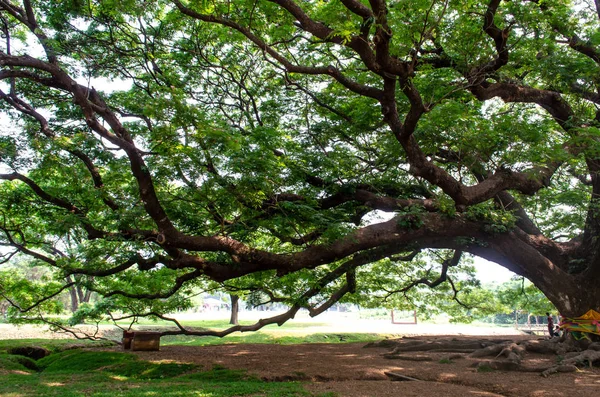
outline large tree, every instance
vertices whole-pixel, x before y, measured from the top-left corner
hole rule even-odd
[[[124,1],[68,0],[0,0],[2,105],[0,212],[0,237],[6,258],[25,255],[55,271],[57,280],[74,280],[104,297],[98,307],[161,316],[164,310],[186,306],[186,295],[198,288],[218,288],[290,305],[288,313],[237,330],[256,329],[269,322],[282,323],[304,307],[314,316],[349,295],[389,298],[400,295],[418,305],[423,286],[434,287],[460,302],[460,289],[471,281],[458,276],[467,255],[489,259],[532,281],[566,317],[600,308],[600,238],[600,111],[600,5],[599,1],[349,0]],[[26,312],[41,308],[51,295],[74,284],[65,281],[50,294],[46,287],[19,308]],[[3,295],[17,290],[5,283]]]

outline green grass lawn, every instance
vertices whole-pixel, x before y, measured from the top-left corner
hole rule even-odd
[[[209,371],[203,371],[193,364],[163,363],[153,363],[142,360],[131,353],[73,349],[52,354],[35,362],[36,369],[29,369],[19,364],[19,360],[7,354],[0,354],[0,395],[4,397],[39,396],[75,397],[84,396],[155,396],[166,397],[187,396],[210,397],[246,396],[316,396],[304,390],[303,385],[298,382],[266,382],[249,375],[244,371],[235,371],[224,368],[216,367]],[[19,341],[12,341],[14,346],[18,345]],[[331,395],[319,394],[323,397]]]
[[[216,367],[207,372],[192,364],[147,362],[130,353],[87,349],[81,347],[106,346],[106,342],[93,342],[85,341],[36,339],[32,340],[0,340],[0,396],[7,397],[42,396],[72,397],[87,396],[148,396],[167,397],[186,396],[209,397],[253,396],[257,397],[306,396],[333,397],[333,394],[312,394],[305,390],[301,382],[265,382],[242,371]],[[383,335],[371,334],[329,334],[291,335],[272,333],[268,331],[236,335],[225,338],[193,337],[165,337],[160,344],[199,345],[234,343],[274,343],[283,344],[324,342],[328,343],[365,342],[382,339]],[[46,348],[53,353],[48,356],[36,361],[7,353],[14,346],[37,346]]]
[[[210,371],[201,371],[191,364],[161,363],[151,363],[138,359],[135,355],[119,352],[70,350],[60,353],[56,353],[37,361],[38,371],[28,370],[24,367],[18,369],[14,366],[1,370],[0,395],[7,397],[32,396],[59,396],[63,397],[96,396],[159,396],[164,397],[187,396],[218,397],[235,396],[312,396],[297,382],[264,382],[248,375],[242,371],[234,371],[222,368],[215,368]]]

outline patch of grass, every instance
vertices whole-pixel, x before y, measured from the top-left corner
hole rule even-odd
[[[51,355],[42,359],[38,360],[38,365],[40,369],[47,373],[56,372],[80,372],[89,371],[137,360],[137,357],[131,354],[114,352],[90,351],[72,350]]]
[[[109,367],[105,370],[116,375],[136,379],[154,379],[173,378],[189,372],[197,368],[197,366],[192,364],[166,363],[152,363],[145,361],[137,360]]]
[[[6,353],[9,349],[17,347],[31,346],[42,347],[53,353],[71,349],[78,347],[93,347],[114,346],[114,343],[107,341],[101,341],[79,340],[75,341],[71,339],[8,339],[6,340],[0,340],[0,353]]]
[[[367,343],[381,340],[382,335],[378,334],[354,333],[316,333],[299,337],[289,336],[284,336],[277,339],[277,343],[282,344],[313,343]]]
[[[3,381],[0,385],[0,394],[4,397],[82,397],[86,396],[103,397],[132,397],[149,396],[172,397],[225,397],[250,396],[273,397],[293,397],[312,396],[309,392],[305,391],[301,384],[292,382],[280,383],[248,379],[227,381],[223,376],[191,378],[157,379],[141,380],[121,379],[106,372],[100,371],[87,374],[53,374],[46,376],[42,374],[22,375],[9,374],[3,377]]]
[[[440,359],[439,362],[441,364],[451,364],[454,362],[448,358],[442,358],[444,359]]]
[[[494,370],[492,367],[487,364],[481,364],[477,366],[477,372],[485,373],[489,372],[493,372]]]
[[[175,364],[153,363],[140,360],[135,355],[123,353],[78,351],[55,354],[60,357],[52,361],[48,360],[49,364],[42,373],[13,373],[3,374],[3,381],[0,385],[0,395],[4,397],[46,396],[75,397],[91,396],[100,397],[128,397],[149,396],[172,397],[231,397],[235,396],[290,397],[313,396],[305,390],[299,382],[264,382],[240,370],[231,370],[218,366],[209,371],[196,371],[197,367],[189,364]],[[66,364],[60,370],[56,370],[62,363]]]
[[[11,371],[15,370],[28,372],[32,370],[36,370],[35,362],[27,357],[21,356],[4,354],[0,354],[0,369],[8,370]],[[33,365],[29,364],[33,363]],[[30,367],[33,366],[33,368]]]
[[[184,375],[179,378],[181,380],[188,380],[208,382],[241,382],[248,381],[261,382],[258,378],[248,375],[245,370],[231,370],[219,365],[214,365],[211,371],[204,371],[191,373]]]
[[[98,351],[85,351],[75,350],[73,351],[67,351],[51,355],[38,361],[38,366],[45,374],[58,373],[78,373],[99,370],[121,377],[135,379],[153,379],[172,378],[191,371],[198,367],[191,364],[167,363],[154,363],[141,360],[135,355],[127,353]]]
[[[79,351],[74,349],[72,350],[68,350],[52,354],[48,356],[38,360],[37,364],[41,371],[42,370],[53,364],[57,361],[59,361],[71,355],[75,354]]]
[[[373,342],[381,340],[383,336],[379,334],[351,333],[322,333],[303,335],[283,335],[279,336],[271,333],[265,333],[257,331],[249,334],[232,334],[224,338],[214,337],[171,336],[161,338],[161,345],[175,345],[198,346],[229,344],[255,343],[268,344],[280,344],[285,345],[292,344],[315,343],[354,343],[352,342],[364,343]]]

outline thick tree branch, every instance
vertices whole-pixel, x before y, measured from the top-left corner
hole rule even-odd
[[[161,263],[167,260],[164,258],[155,258],[145,259],[139,255],[136,256],[128,260],[117,266],[106,269],[98,270],[94,268],[90,269],[82,268],[75,268],[65,269],[67,275],[84,275],[96,277],[104,277],[117,274],[130,268],[137,264],[139,270],[144,271],[150,270],[160,263]]]
[[[372,11],[358,0],[341,0],[342,4],[349,10],[355,14],[363,18],[363,19],[367,19],[373,17]]]

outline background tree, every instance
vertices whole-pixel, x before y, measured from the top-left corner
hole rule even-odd
[[[486,258],[532,281],[565,316],[576,316],[600,305],[596,287],[600,281],[599,198],[599,8],[590,1],[523,2],[350,0],[330,1],[258,0],[185,2],[179,1],[0,1],[2,110],[11,123],[1,133],[0,239],[11,251],[44,262],[62,281],[71,276],[99,295],[96,316],[111,310],[163,318],[163,312],[189,306],[188,295],[210,281],[237,287],[288,305],[290,311],[251,326],[235,326],[217,335],[286,321],[304,307],[314,316],[362,288],[372,288],[381,280],[397,282],[397,293],[424,285],[454,290],[450,297],[459,297],[457,266],[469,254]],[[438,264],[426,271],[414,266],[431,252],[440,250]],[[58,254],[71,244],[74,248],[65,256]],[[65,280],[56,289],[68,288]]]
[[[554,316],[556,315],[554,307],[542,293],[530,282],[522,278],[513,278],[512,280],[503,283],[495,287],[493,293],[494,298],[497,302],[496,317],[503,321],[503,316],[506,323],[513,323],[516,325],[520,323],[531,324],[531,316],[535,317],[535,323],[540,325],[540,317],[545,324],[546,313],[549,312]],[[502,312],[503,315],[497,314]]]
[[[229,323],[235,325],[239,325],[239,296],[234,294],[230,294],[230,305],[231,303],[230,311],[231,311]]]

